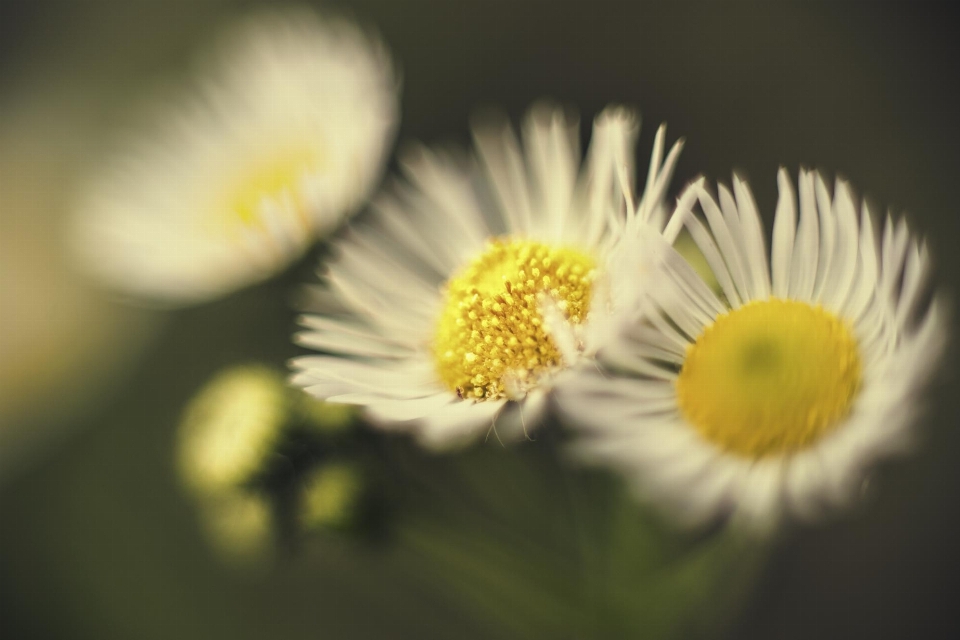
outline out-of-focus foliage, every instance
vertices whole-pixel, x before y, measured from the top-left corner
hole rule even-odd
[[[572,470],[560,461],[550,433],[521,447],[520,451],[480,447],[461,456],[427,460],[404,451],[395,462],[411,487],[409,511],[397,514],[396,533],[399,542],[423,562],[424,574],[466,603],[496,630],[494,637],[687,638],[722,629],[752,585],[768,549],[731,532],[692,536],[676,532],[638,505],[626,489],[608,476]]]

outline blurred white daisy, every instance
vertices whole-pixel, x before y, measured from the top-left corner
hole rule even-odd
[[[398,84],[389,57],[379,41],[343,20],[322,20],[306,9],[256,14],[227,32],[202,67],[197,90],[177,107],[161,113],[153,131],[127,143],[93,179],[76,215],[72,240],[85,266],[118,290],[167,304],[183,304],[207,300],[271,276],[298,257],[317,236],[332,229],[364,202],[382,171],[396,125]]]
[[[280,373],[262,365],[248,364],[225,368],[197,392],[184,411],[178,434],[178,464],[184,484],[197,495],[219,494],[247,486],[266,470],[280,456],[279,449],[292,438],[304,435],[331,437],[346,433],[356,423],[355,408],[347,405],[323,403],[290,387]]]
[[[592,351],[597,330],[610,310],[612,284],[606,261],[623,226],[664,220],[662,199],[681,146],[676,144],[664,162],[664,129],[658,133],[642,206],[625,208],[624,193],[630,196],[638,118],[625,108],[609,108],[596,118],[590,148],[581,168],[578,122],[557,108],[537,106],[525,118],[522,149],[510,126],[489,122],[475,127],[476,161],[418,147],[403,163],[408,179],[374,204],[375,216],[366,225],[355,227],[336,247],[336,256],[324,275],[317,310],[326,315],[308,315],[301,320],[308,330],[297,337],[301,344],[331,354],[294,360],[295,382],[319,398],[365,406],[369,416],[382,425],[414,431],[424,445],[439,447],[461,444],[495,429],[498,437],[516,436],[534,425],[554,379]]]
[[[216,376],[197,393],[185,410],[179,430],[178,459],[181,476],[186,486],[199,495],[218,494],[242,487],[266,467],[283,436],[294,407],[282,377],[270,369],[256,365],[229,368]]]
[[[910,235],[904,222],[886,221],[878,247],[873,218],[865,204],[859,216],[849,184],[838,180],[832,196],[820,175],[801,170],[799,182],[799,215],[789,176],[782,169],[779,175],[780,195],[773,232],[772,265],[768,265],[762,224],[748,186],[735,175],[732,192],[721,184],[718,204],[699,183],[692,185],[707,220],[677,211],[719,281],[723,294],[718,298],[664,239],[641,232],[638,250],[652,263],[649,287],[620,318],[616,338],[597,354],[606,371],[588,373],[557,392],[561,407],[583,430],[574,450],[583,457],[619,468],[650,499],[661,501],[683,521],[697,523],[731,513],[739,521],[765,529],[785,515],[812,519],[831,506],[845,505],[858,494],[871,462],[904,449],[918,408],[918,393],[935,366],[947,339],[944,303],[924,289],[931,265],[926,247]]]

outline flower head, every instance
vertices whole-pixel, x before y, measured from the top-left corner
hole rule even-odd
[[[769,265],[762,224],[748,186],[735,175],[732,191],[721,185],[718,202],[697,181],[689,189],[699,201],[707,223],[680,206],[668,226],[685,225],[714,272],[722,292],[718,297],[661,236],[640,232],[637,248],[647,262],[649,283],[619,317],[615,337],[598,354],[605,371],[586,374],[560,390],[561,406],[583,432],[575,447],[580,456],[614,466],[635,482],[642,493],[667,505],[682,519],[696,523],[733,512],[744,521],[764,528],[786,514],[809,518],[855,497],[872,462],[903,449],[918,409],[918,393],[945,347],[946,323],[942,300],[923,295],[931,264],[925,246],[910,235],[905,223],[886,219],[879,247],[872,215],[865,205],[859,215],[849,184],[839,180],[832,195],[820,175],[801,170],[799,182],[799,224],[794,189],[783,170]]]
[[[631,200],[632,151],[639,125],[635,114],[623,108],[608,108],[596,120],[586,160],[581,162],[577,121],[558,109],[540,105],[531,110],[524,123],[522,148],[509,125],[485,123],[475,128],[476,160],[465,160],[448,153],[418,148],[404,160],[407,182],[398,182],[390,195],[378,199],[370,224],[355,229],[335,247],[337,256],[325,274],[318,315],[304,316],[300,343],[330,354],[297,359],[295,382],[322,399],[365,406],[369,415],[382,425],[414,431],[425,445],[444,446],[466,442],[495,428],[498,435],[515,436],[532,427],[553,383],[595,347],[597,330],[612,307],[612,279],[606,265],[624,225],[635,225],[634,214],[624,219],[625,198]],[[679,151],[679,143],[663,162],[663,129],[658,133],[642,218],[655,218]]]
[[[213,298],[271,276],[300,255],[318,235],[328,232],[363,203],[381,172],[397,118],[397,86],[390,61],[381,44],[344,20],[322,20],[306,10],[257,14],[228,31],[204,62],[197,87],[180,105],[163,113],[150,134],[128,142],[93,180],[75,217],[74,245],[87,268],[120,291],[168,304],[185,304]]]

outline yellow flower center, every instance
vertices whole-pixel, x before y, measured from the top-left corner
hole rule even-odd
[[[236,227],[261,226],[261,211],[264,201],[287,198],[292,207],[292,213],[305,224],[309,223],[306,203],[299,183],[305,175],[318,169],[322,161],[315,149],[294,147],[269,156],[244,168],[226,183],[222,198],[223,213]]]
[[[681,413],[704,437],[724,450],[752,459],[797,452],[811,445],[833,429],[849,412],[861,380],[861,362],[858,344],[848,324],[821,307],[790,300],[770,299],[751,303],[717,318],[688,349],[685,361],[676,382],[676,390]]]
[[[545,327],[541,309],[546,299],[550,298],[571,324],[581,324],[589,310],[595,263],[591,257],[574,249],[549,246],[532,241],[493,239],[483,253],[448,281],[445,288],[446,302],[438,323],[433,346],[433,353],[440,379],[453,391],[464,398],[479,400],[513,397],[535,386],[542,375],[563,365],[563,358],[555,342]]]

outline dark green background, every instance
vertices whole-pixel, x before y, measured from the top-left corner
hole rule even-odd
[[[734,167],[748,176],[767,220],[773,213],[776,167],[814,166],[841,173],[874,202],[909,211],[912,223],[929,238],[943,284],[956,292],[960,272],[957,174],[960,169],[960,45],[950,4],[861,2],[727,3],[496,0],[442,1],[369,0],[333,3],[379,29],[403,69],[402,140],[467,142],[467,117],[477,106],[500,106],[516,119],[533,100],[546,96],[576,106],[587,121],[609,101],[637,105],[645,118],[638,153],[646,157],[657,123],[668,121],[670,135],[688,139],[677,173],[676,188],[699,173],[726,180]],[[172,431],[182,406],[200,384],[222,365],[256,358],[279,364],[298,352],[287,340],[295,325],[288,303],[290,287],[310,277],[312,263],[293,267],[278,284],[253,288],[220,302],[170,315],[139,366],[66,442],[0,488],[0,634],[5,637],[128,638],[495,637],[494,627],[417,583],[393,590],[363,576],[401,569],[409,559],[357,554],[333,544],[318,555],[263,576],[242,576],[215,563],[198,534],[191,506],[177,488],[171,461]],[[726,634],[756,639],[954,637],[960,632],[956,595],[960,583],[960,435],[955,370],[951,359],[936,382],[919,454],[881,469],[862,508],[816,527],[791,530],[776,550],[751,601]],[[73,87],[86,124],[105,135],[153,84],[178,77],[195,46],[222,16],[251,2],[0,1],[0,91],[9,95],[50,81]],[[357,575],[355,582],[323,578],[324,573]]]

